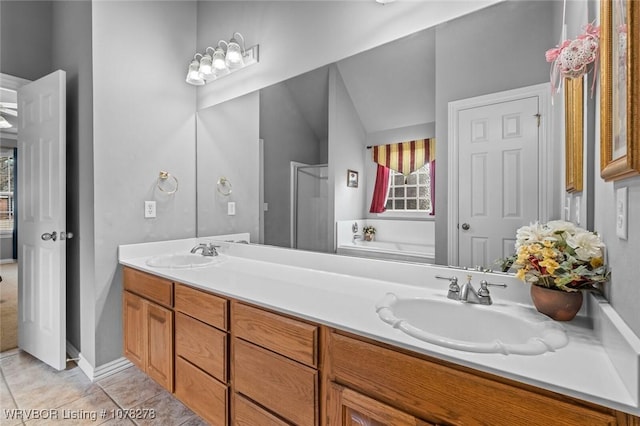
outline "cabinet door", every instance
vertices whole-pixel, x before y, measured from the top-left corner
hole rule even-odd
[[[168,390],[169,392],[173,392],[173,312],[170,310],[150,302],[147,302],[146,313],[147,339],[147,374]]]
[[[146,369],[145,363],[146,359],[146,343],[145,310],[145,303],[143,299],[126,291],[123,294],[123,312],[124,356],[144,372]]]
[[[385,426],[389,425],[398,426],[424,426],[429,424],[408,414],[347,388],[331,383],[329,389],[329,401],[328,405],[329,415],[329,424],[341,426]]]

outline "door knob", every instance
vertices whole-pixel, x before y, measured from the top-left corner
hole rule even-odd
[[[51,240],[56,241],[57,237],[57,233],[58,232],[54,231],[51,233],[43,233],[41,237],[42,239],[42,240],[46,241]]]
[[[60,234],[60,239],[63,240],[67,239],[68,240],[73,238],[74,236],[75,235],[71,232],[67,232],[63,231]]]
[[[461,226],[464,231],[465,229],[465,231],[470,229],[470,225],[467,223],[463,223]]]

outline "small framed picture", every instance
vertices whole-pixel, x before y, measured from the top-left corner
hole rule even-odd
[[[358,172],[353,170],[349,169],[347,173],[347,187],[351,187],[356,188],[358,187]]]

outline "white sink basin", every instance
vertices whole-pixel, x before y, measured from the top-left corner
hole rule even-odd
[[[220,256],[205,256],[198,254],[184,253],[186,254],[172,254],[155,256],[148,259],[146,262],[147,266],[162,268],[194,268],[208,266],[220,262]]]
[[[567,345],[568,338],[563,326],[531,310],[518,306],[493,305],[487,306],[464,303],[447,299],[417,298],[401,298],[389,292],[375,307],[380,318],[385,322],[413,337],[434,344],[454,349],[473,352],[531,355],[536,355],[557,350]]]

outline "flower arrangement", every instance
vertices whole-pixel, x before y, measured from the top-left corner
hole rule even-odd
[[[363,228],[363,232],[365,241],[373,241],[376,230],[373,226],[364,226]]]
[[[604,245],[597,234],[578,227],[569,222],[559,220],[549,222],[545,224],[536,223],[520,227],[516,234],[516,254],[504,260],[503,267],[511,267],[517,270],[516,277],[526,282],[543,287],[569,292],[590,289],[598,289],[597,284],[605,282],[609,279],[610,273],[603,260],[603,251]]]

